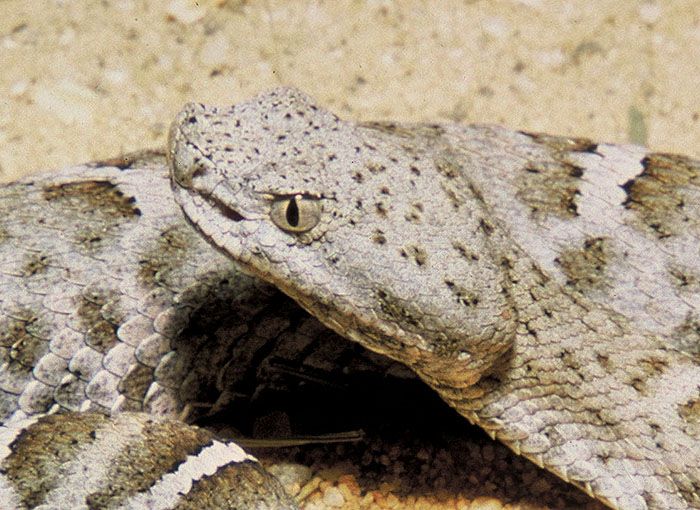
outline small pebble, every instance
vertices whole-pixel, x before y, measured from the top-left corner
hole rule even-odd
[[[198,3],[185,0],[172,0],[169,4],[166,12],[169,17],[183,24],[192,24],[202,19],[205,15],[205,10]]]
[[[502,502],[494,498],[488,497],[478,497],[472,501],[469,507],[469,510],[502,510],[503,506]]]
[[[341,491],[336,487],[330,487],[326,489],[323,495],[323,502],[327,505],[331,507],[339,508],[343,506],[345,502],[345,499]]]

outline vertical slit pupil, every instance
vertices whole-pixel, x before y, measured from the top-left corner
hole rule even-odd
[[[297,227],[299,223],[299,209],[296,200],[296,196],[289,201],[285,216],[287,221],[289,225],[293,227]]]

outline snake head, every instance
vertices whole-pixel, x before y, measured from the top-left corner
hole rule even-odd
[[[508,294],[507,272],[491,240],[495,227],[486,221],[487,214],[477,192],[470,187],[464,170],[439,148],[439,132],[427,137],[424,126],[358,125],[343,121],[297,90],[283,87],[227,109],[188,104],[172,125],[168,150],[174,194],[188,219],[207,239],[249,272],[278,287],[331,328],[371,349],[408,364],[427,380],[459,387],[472,385],[511,344],[517,318]]]

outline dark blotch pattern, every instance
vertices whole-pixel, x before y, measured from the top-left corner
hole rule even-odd
[[[555,263],[560,266],[567,279],[567,285],[583,292],[587,290],[601,288],[605,283],[606,269],[612,256],[612,251],[609,239],[601,237],[587,237],[580,249],[571,249],[565,250],[555,259]]]
[[[5,370],[16,375],[18,381],[30,373],[37,362],[48,351],[48,339],[45,325],[41,323],[40,315],[29,309],[22,308],[13,310],[11,315],[0,323],[0,362],[7,365]]]
[[[562,218],[573,218],[578,216],[577,198],[580,194],[579,189],[579,182],[584,169],[569,159],[568,154],[574,152],[595,152],[597,145],[585,138],[576,138],[558,137],[541,134],[522,133],[529,137],[546,151],[544,155],[534,154],[524,167],[518,178],[520,182],[518,188],[517,198],[529,206],[532,215],[535,219],[544,218],[550,214]]]
[[[204,430],[173,421],[146,423],[140,438],[127,446],[117,459],[107,479],[111,483],[105,488],[86,497],[89,508],[112,508],[117,506],[127,498],[132,495],[146,490],[161,478],[162,474],[175,471],[178,465],[185,461],[190,454],[197,454],[202,448],[210,443],[211,434]]]
[[[666,238],[680,233],[686,230],[695,230],[700,223],[697,202],[700,197],[700,163],[690,158],[676,155],[655,153],[647,155],[641,162],[644,171],[621,186],[627,195],[622,205],[637,214],[639,226],[659,238]]]
[[[109,419],[105,416],[94,414],[82,414],[78,415],[54,415],[46,416],[20,434],[10,446],[12,453],[5,459],[0,467],[14,486],[24,504],[31,508],[45,502],[46,494],[62,481],[56,478],[60,475],[60,466],[73,459],[81,448],[93,442],[95,429]],[[70,419],[70,427],[61,426]]]
[[[184,264],[188,262],[187,253],[196,241],[194,232],[186,226],[181,224],[176,224],[164,229],[156,239],[154,243],[143,252],[139,261],[138,277],[148,287],[158,286],[172,287],[178,285],[178,275]]]
[[[113,290],[97,289],[91,289],[84,292],[78,304],[77,313],[84,331],[86,344],[103,354],[109,351],[119,340],[116,333],[124,318],[118,311],[119,294]]]

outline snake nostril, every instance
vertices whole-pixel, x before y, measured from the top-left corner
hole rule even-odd
[[[198,163],[195,163],[195,165],[193,169],[191,169],[190,176],[190,181],[195,178],[202,177],[206,174],[206,170],[204,166]]]
[[[206,175],[206,167],[199,160],[191,161],[176,161],[171,162],[171,170],[173,179],[181,186],[185,188],[191,188],[193,179],[202,177]]]

